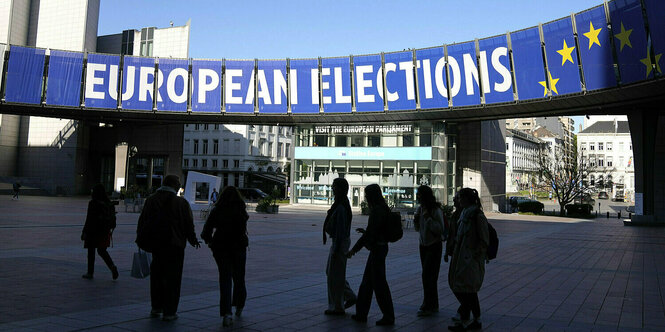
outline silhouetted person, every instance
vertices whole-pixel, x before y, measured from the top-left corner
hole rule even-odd
[[[414,215],[414,227],[419,233],[419,250],[422,269],[422,279],[424,298],[417,315],[422,317],[431,315],[439,310],[438,293],[438,280],[442,255],[445,228],[444,223],[444,216],[440,205],[436,200],[431,188],[425,185],[421,185],[417,190],[416,198],[419,204]]]
[[[332,189],[335,199],[334,203],[328,211],[324,224],[323,244],[326,244],[326,233],[330,236],[332,240],[326,268],[328,299],[328,308],[324,313],[328,315],[345,315],[344,309],[351,307],[356,303],[357,298],[346,279],[346,275],[347,253],[350,247],[350,231],[352,219],[352,210],[347,195],[349,187],[348,182],[343,178],[337,178],[333,180]]]
[[[232,306],[236,307],[236,316],[240,316],[243,310],[247,296],[245,282],[246,250],[248,246],[247,225],[248,215],[246,211],[246,204],[235,186],[227,186],[223,190],[219,199],[212,209],[201,234],[201,238],[208,244],[212,251],[219,271],[220,299],[220,314],[223,318],[223,326],[229,326],[233,323],[232,316]]]
[[[19,192],[21,185],[18,181],[13,183],[13,191],[14,193],[12,199],[18,200],[19,198]]]
[[[216,188],[213,188],[213,192],[211,194],[211,202],[212,204],[216,203],[219,197],[219,194],[216,190]]]
[[[483,328],[480,319],[480,307],[477,293],[482,285],[485,272],[485,264],[489,239],[487,220],[483,212],[478,193],[475,189],[464,188],[459,191],[459,203],[462,210],[456,225],[450,227],[449,242],[453,242],[452,259],[449,266],[448,282],[460,305],[457,311],[458,315],[452,319],[456,323],[448,328],[453,331],[463,331]],[[469,316],[472,311],[473,319]]]
[[[157,317],[163,313],[162,320],[169,321],[177,319],[177,310],[179,301],[184,259],[184,254],[187,240],[195,249],[201,247],[195,235],[192,212],[188,202],[184,198],[176,196],[181,185],[178,177],[174,175],[167,175],[164,179],[163,185],[153,194],[146,199],[143,209],[138,221],[137,233],[144,229],[147,223],[168,223],[166,227],[170,228],[169,241],[162,241],[152,249],[152,258],[150,278],[151,304],[152,304],[151,317]]]
[[[364,188],[365,195],[370,211],[367,229],[357,228],[362,235],[347,256],[351,257],[364,247],[370,251],[357,297],[356,312],[351,318],[360,322],[366,322],[371,303],[372,294],[375,293],[378,305],[383,314],[382,318],[375,323],[379,325],[393,325],[395,318],[393,305],[390,290],[386,279],[385,262],[388,251],[388,244],[385,234],[387,230],[387,221],[390,211],[383,197],[380,185],[372,184]]]
[[[94,274],[95,250],[104,261],[112,273],[112,277],[115,281],[119,276],[118,271],[106,249],[110,246],[111,233],[116,226],[114,206],[109,199],[102,184],[96,184],[91,191],[91,200],[89,201],[86,219],[81,238],[84,242],[84,248],[88,248],[87,261],[87,273],[81,276],[86,279],[92,279]]]

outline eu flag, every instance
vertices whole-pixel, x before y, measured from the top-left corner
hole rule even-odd
[[[661,75],[663,74],[662,69],[663,62],[662,56],[665,51],[665,1],[659,0],[645,0],[645,4],[650,28],[650,33],[652,45],[655,56],[655,61],[656,71]]]
[[[513,55],[513,59],[515,75],[516,87],[519,100],[524,100],[544,97],[543,92],[543,87],[538,83],[545,80],[544,68],[538,26],[510,33]]]
[[[580,92],[581,88],[578,65],[575,40],[573,33],[572,22],[569,17],[543,25],[543,32],[547,59],[548,73],[550,84],[549,88],[553,95],[559,95],[571,93]],[[545,92],[546,86],[544,80],[540,82]]]
[[[610,35],[607,26],[605,11],[605,7],[602,5],[576,14],[575,19],[579,43],[579,51],[587,91],[606,88],[616,86],[616,77],[614,69],[614,63],[610,41]]]
[[[647,46],[646,32],[645,31],[640,0],[616,0],[609,3],[610,12],[610,16],[621,80],[623,84],[644,80],[653,76],[650,52]]]

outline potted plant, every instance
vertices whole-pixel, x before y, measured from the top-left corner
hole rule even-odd
[[[278,213],[280,207],[275,203],[280,195],[279,189],[275,189],[270,194],[259,201],[256,208],[256,212],[273,213]]]

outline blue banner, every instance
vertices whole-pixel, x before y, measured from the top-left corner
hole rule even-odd
[[[446,79],[446,64],[443,47],[437,47],[428,49],[416,50],[417,66],[418,90],[420,105],[420,109],[443,108],[448,108],[448,95]]]
[[[83,53],[52,50],[50,53],[48,73],[48,82],[46,96],[46,103],[50,105],[59,105],[76,107],[80,106],[80,94],[83,66]]]
[[[450,81],[450,92],[452,100],[452,106],[467,106],[480,104],[479,73],[476,62],[476,57],[475,42],[466,42],[468,43],[458,44],[448,46],[448,57]]]
[[[157,84],[158,88],[157,105],[157,109],[163,111],[170,111],[187,112],[187,102],[189,75],[188,67],[190,63],[185,59],[176,59],[160,58],[158,65],[158,75]]]
[[[268,61],[258,61],[258,73],[257,78],[258,82],[258,102],[259,112],[264,113],[287,113],[288,106],[287,101],[287,86],[286,61],[282,60]]]
[[[116,109],[117,105],[118,85],[118,72],[120,57],[115,55],[97,54],[90,53],[87,60],[85,87],[85,107],[106,108]]]
[[[647,79],[653,77],[652,62],[651,63],[650,51],[647,46],[647,42],[640,0],[622,0],[609,2],[610,16],[620,74],[622,84],[626,84]]]
[[[221,112],[221,82],[222,62],[214,60],[192,60],[192,87],[193,85],[191,104],[192,112]]]
[[[254,94],[255,90],[254,83],[254,60],[245,61],[227,60],[225,63],[225,98],[226,112],[245,113],[254,113]]]
[[[350,58],[347,57],[343,58],[334,58],[322,59],[322,67],[321,71],[322,83],[321,87],[324,112],[351,112],[351,86],[350,63]]]
[[[655,60],[656,70],[660,76],[663,74],[662,69],[665,65],[665,61],[662,57],[665,52],[665,1],[659,0],[644,0],[646,8],[648,21],[650,28],[650,34],[653,50],[655,54]]]
[[[15,46],[11,46],[9,59],[6,76],[6,83],[5,98],[7,102],[12,102],[36,104],[41,104],[42,84],[44,70],[45,50]]]
[[[414,75],[413,56],[413,52],[400,52],[396,53],[389,53],[384,55],[385,61],[385,76],[387,94],[388,110],[407,110],[416,108],[415,91]]]
[[[517,93],[519,100],[524,100],[538,98],[542,98],[546,96],[547,90],[541,85],[545,80],[545,73],[541,49],[540,37],[538,27],[534,27],[527,29],[510,33]]]
[[[353,58],[354,64],[355,92],[356,102],[356,111],[360,112],[371,111],[384,111],[383,100],[383,83],[381,57],[380,55],[368,55],[366,56],[358,56]]]
[[[289,76],[291,100],[291,113],[319,113],[319,96],[318,59],[304,59],[302,60],[290,60],[290,71]]]
[[[123,109],[148,110],[153,110],[153,98],[154,84],[155,58],[150,58],[125,56],[123,70],[123,90],[121,100]]]
[[[573,93],[581,91],[581,81],[580,79],[575,40],[573,33],[572,21],[570,17],[566,18],[543,25],[543,31],[549,75],[550,90],[553,96],[563,94]]]
[[[607,24],[604,6],[601,6],[576,14],[575,19],[579,43],[579,51],[585,80],[586,90],[592,90],[601,89],[616,86],[616,78],[614,68],[614,61],[612,55],[612,48],[610,42],[610,36]]]
[[[512,85],[512,76],[510,70],[510,60],[507,43],[507,37],[504,35],[488,38],[479,40],[481,81],[483,86],[483,93],[485,97],[485,104],[504,102],[509,102],[514,100]]]

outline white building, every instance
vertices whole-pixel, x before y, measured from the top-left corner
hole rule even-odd
[[[279,126],[255,125],[199,124],[186,124],[184,128],[183,151],[183,171],[196,171],[222,177],[221,187],[232,185],[238,187],[258,187],[264,191],[271,190],[276,185],[283,190],[286,185],[287,175],[284,170],[293,154],[292,135],[292,128]]]
[[[183,26],[170,27],[166,28],[146,27],[139,30],[126,30],[121,33],[101,36],[97,37],[97,52],[105,53],[144,56],[182,58],[188,58],[190,28],[191,20]]]
[[[528,189],[530,185],[533,181],[537,181],[537,173],[539,166],[538,160],[542,141],[536,137],[532,135],[519,130],[507,129],[506,132],[506,192],[516,192]]]
[[[606,191],[611,194],[616,194],[617,190],[623,189],[627,199],[634,201],[634,184],[635,180],[633,158],[632,144],[628,121],[597,121],[577,134],[578,149],[581,153],[581,157],[588,162],[590,173],[587,183],[588,188],[594,188],[600,191]]]

